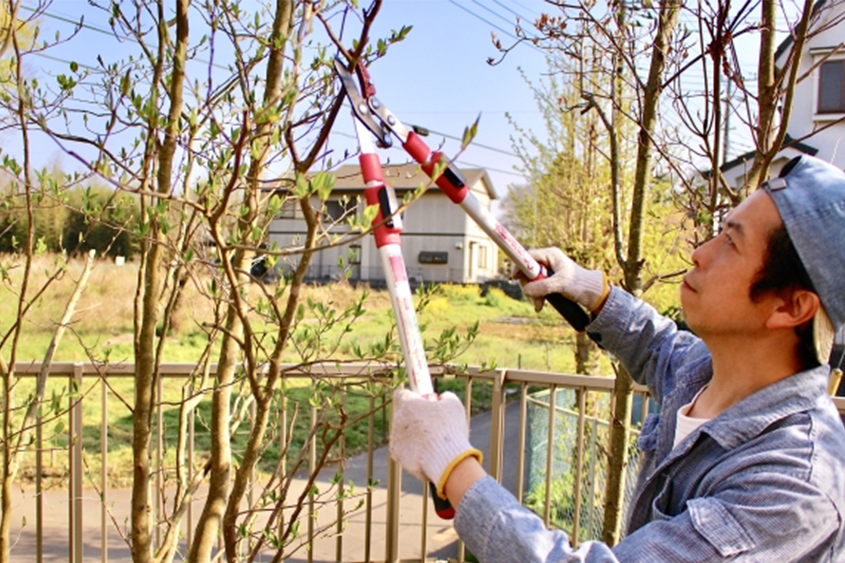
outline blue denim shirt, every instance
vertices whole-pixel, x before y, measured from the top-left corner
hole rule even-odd
[[[638,482],[631,506],[626,537],[612,549],[600,542],[585,542],[573,551],[564,532],[546,529],[540,519],[522,506],[489,476],[475,483],[465,495],[456,514],[455,529],[481,562],[705,562],[729,560],[739,562],[845,562],[845,537],[842,520],[845,509],[845,429],[826,391],[829,368],[825,366],[790,376],[740,401],[691,433],[673,450],[676,414],[712,377],[710,355],[704,344],[692,334],[676,330],[674,323],[658,315],[652,307],[614,288],[600,315],[587,327],[660,402],[660,411],[647,419],[637,445],[644,452]]]

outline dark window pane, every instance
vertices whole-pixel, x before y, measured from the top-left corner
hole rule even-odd
[[[418,262],[424,264],[444,264],[448,263],[448,252],[423,251],[418,254]]]
[[[820,68],[819,95],[819,100],[818,109],[819,113],[836,113],[845,112],[845,60],[837,60],[824,62]]]
[[[278,218],[289,219],[295,218],[296,212],[297,202],[292,199],[286,199],[283,203],[279,212]]]

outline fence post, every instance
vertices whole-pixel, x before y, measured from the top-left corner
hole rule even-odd
[[[518,436],[518,450],[516,473],[516,497],[519,503],[523,504],[523,493],[525,477],[524,473],[525,471],[526,433],[527,415],[528,393],[528,385],[524,380],[520,385],[519,423]]]
[[[577,390],[578,396],[578,412],[576,446],[576,465],[574,487],[574,508],[572,538],[572,546],[577,549],[579,542],[579,532],[581,525],[582,491],[584,453],[586,396],[588,391],[586,387],[581,387]]]
[[[553,479],[554,457],[554,444],[557,401],[557,384],[551,384],[549,391],[549,408],[547,438],[546,466],[545,485],[545,496],[543,518],[544,523],[548,528],[551,524],[552,484]]]
[[[69,489],[69,560],[73,563],[83,563],[82,497],[83,467],[82,460],[82,405],[79,393],[82,387],[83,364],[78,362],[73,364],[73,372],[69,380],[70,391],[69,396],[69,457],[70,478]]]
[[[395,563],[398,559],[399,514],[401,490],[401,466],[388,455],[387,482],[387,501],[385,555],[385,560],[389,563]],[[392,414],[393,405],[390,408]],[[393,417],[389,417],[391,421]]]
[[[108,491],[109,487],[108,482],[108,394],[107,373],[103,371],[101,382],[101,427],[100,431],[101,443],[101,482],[100,486],[101,490],[101,563],[108,563]]]
[[[493,386],[491,406],[491,432],[489,454],[490,458],[489,465],[491,475],[501,484],[502,478],[502,472],[505,411],[504,398],[504,385],[505,371],[497,368],[493,382]]]
[[[36,563],[42,563],[43,557],[43,494],[44,490],[43,485],[43,437],[41,409],[39,408],[36,414],[36,473],[35,477],[36,483],[36,494],[35,498],[36,504]]]

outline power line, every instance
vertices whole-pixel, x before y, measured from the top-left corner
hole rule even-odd
[[[489,166],[476,164],[461,159],[453,161],[458,164],[475,168],[479,168],[495,172],[524,178],[525,175],[517,172],[505,170]],[[357,136],[340,131],[333,131],[332,134],[350,139],[357,140]],[[516,155],[497,149],[473,143],[471,146],[475,147],[484,148],[507,154],[511,156],[516,156]],[[458,138],[442,134],[443,135],[454,139]],[[439,135],[440,133],[432,132]]]
[[[515,16],[521,19],[525,20],[530,21],[530,18],[528,18],[505,5],[499,0],[493,0],[495,4],[499,5],[501,7]]]
[[[513,3],[529,11],[529,12],[533,12],[535,15],[539,15],[539,13],[516,0],[512,0]],[[497,3],[499,3],[498,0]]]
[[[463,160],[456,160],[455,163],[474,168],[478,168],[499,173],[518,177],[525,178],[525,175],[512,171],[504,170],[488,166],[471,163]]]
[[[46,11],[39,12],[34,8],[25,5],[21,5],[21,8],[32,13],[41,15],[90,30],[117,38],[119,40],[127,40],[134,41],[134,39],[129,37],[120,37],[112,30],[101,28],[88,24],[83,23],[84,18],[77,20],[64,16]]]
[[[428,134],[433,134],[463,142],[462,138],[433,130],[423,127],[409,124],[407,124],[421,135],[424,136]],[[518,155],[505,150],[474,142],[472,142],[469,146],[477,148],[481,148],[506,155],[518,158]],[[424,131],[424,133],[420,133],[420,131]]]
[[[455,0],[449,0],[450,3],[487,24],[516,41],[520,41],[518,37],[506,30],[500,27],[489,20],[460,4]],[[530,47],[545,55],[544,51],[533,44],[534,43],[525,43]]]
[[[83,17],[79,20],[74,20],[56,13],[47,11],[37,12],[35,9],[28,6],[22,5],[21,8],[31,12],[37,14],[95,32],[115,38],[118,42],[122,42],[126,41],[140,45],[142,43],[132,36],[125,35],[121,36],[114,30],[83,23]],[[197,58],[189,61],[211,66],[221,70],[230,70],[224,65]],[[48,56],[41,54],[42,57],[60,62],[70,63],[70,61]],[[92,67],[80,64],[86,68],[93,69]]]
[[[472,0],[472,2],[493,15],[511,25],[515,25],[514,21],[507,17],[494,10],[487,5],[482,4],[479,0]]]

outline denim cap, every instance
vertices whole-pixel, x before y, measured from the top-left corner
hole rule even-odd
[[[780,176],[761,185],[773,199],[792,242],[808,274],[821,301],[822,305],[814,320],[813,329],[817,355],[822,365],[828,362],[835,332],[845,324],[845,294],[842,290],[842,285],[845,280],[845,172],[817,158],[804,155],[792,160],[784,166]]]

